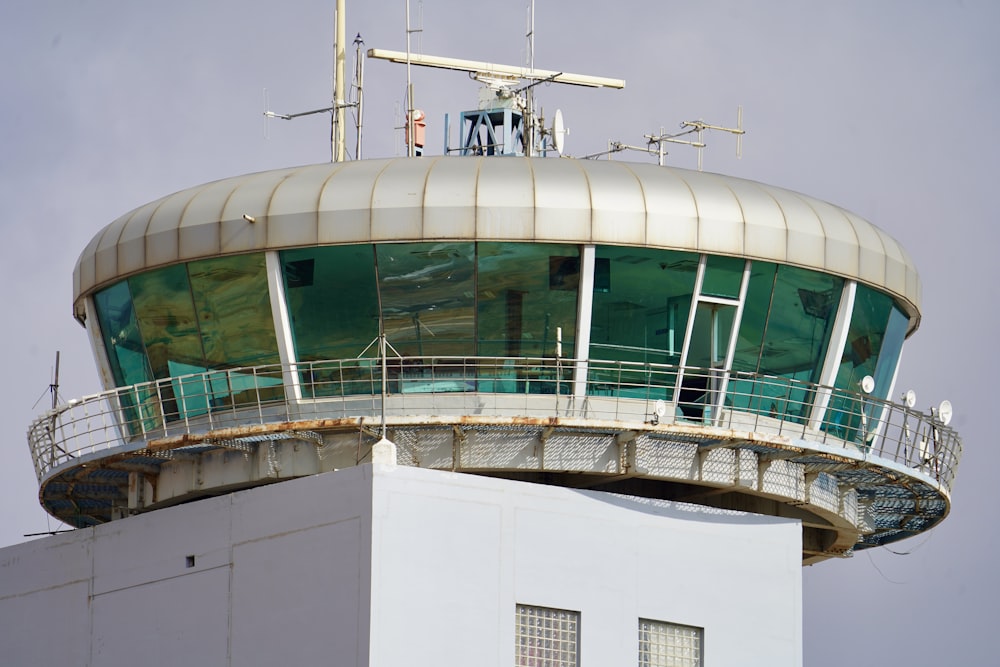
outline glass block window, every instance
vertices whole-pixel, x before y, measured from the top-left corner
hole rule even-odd
[[[519,667],[578,667],[580,612],[518,604],[516,608],[515,665]]]
[[[703,628],[694,627],[644,619],[640,619],[638,625],[638,666],[643,667],[702,667]]]

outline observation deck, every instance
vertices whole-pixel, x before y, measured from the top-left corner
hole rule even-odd
[[[400,464],[562,485],[801,519],[804,563],[902,539],[929,529],[947,515],[962,442],[940,419],[892,402],[901,349],[920,324],[920,282],[900,244],[866,220],[826,202],[753,181],[651,165],[538,158],[437,157],[376,160],[309,166],[230,178],[176,193],[124,215],[99,232],[81,255],[74,274],[74,314],[89,332],[105,392],[57,407],[31,424],[29,439],[45,510],[74,526],[86,526],[184,501],[367,462],[384,429]]]
[[[663,366],[589,360],[601,379],[587,383],[585,395],[572,395],[575,360],[515,358],[391,358],[384,377],[378,358],[303,363],[294,369],[264,366],[179,377],[180,396],[164,381],[108,391],[49,411],[31,426],[29,437],[44,509],[71,525],[84,526],[208,495],[369,462],[384,425],[401,464],[657,498],[801,519],[804,527],[803,558],[806,563],[898,540],[931,528],[946,516],[962,445],[954,431],[917,411],[859,394],[838,396],[848,408],[832,412],[820,424],[801,423],[726,407],[711,415],[703,400],[667,405],[655,397],[682,369]],[[778,377],[745,377],[754,380],[754,395],[732,395],[732,401],[758,405],[777,389],[788,393],[794,383]],[[292,401],[275,395],[272,379],[290,373],[318,379],[298,387],[307,398]],[[684,375],[710,380],[719,374],[713,370],[687,368]],[[841,393],[829,387],[800,386],[805,395]],[[211,409],[177,411],[177,405],[204,405]],[[786,412],[806,405],[781,405]]]

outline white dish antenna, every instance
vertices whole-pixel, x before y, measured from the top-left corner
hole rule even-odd
[[[663,418],[667,412],[667,406],[664,400],[658,399],[654,405],[654,409],[655,413],[659,418]]]
[[[953,408],[951,402],[948,400],[944,400],[939,404],[937,416],[942,425],[948,426],[953,416]]]
[[[553,145],[556,151],[559,155],[563,154],[565,143],[565,137],[568,131],[565,127],[561,109],[557,109],[555,112],[551,132],[553,139]]]
[[[905,392],[902,397],[903,402],[906,407],[911,409],[915,407],[917,399],[916,398],[916,394],[914,390],[910,389]]]
[[[866,394],[870,394],[874,390],[875,386],[875,380],[871,375],[867,375],[861,380],[860,384],[862,391]]]

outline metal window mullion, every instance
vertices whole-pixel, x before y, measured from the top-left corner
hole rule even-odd
[[[699,260],[695,282],[683,342],[677,375],[673,392],[674,404],[677,404],[684,377],[684,370],[687,362],[692,334],[707,264],[707,254],[701,254]]]
[[[573,395],[578,398],[583,399],[586,394],[590,342],[593,311],[594,281],[594,274],[596,262],[596,245],[588,244],[581,247],[581,259],[575,351],[575,359]]]
[[[722,378],[716,399],[716,403],[713,407],[714,419],[717,421],[724,403],[725,395],[727,390],[731,367],[735,353],[735,349],[746,298],[752,265],[751,260],[746,260],[743,273],[738,302],[736,306],[736,310],[730,332],[726,355],[724,361]]]
[[[283,382],[288,398],[298,403],[302,397],[301,384],[297,368],[295,364],[296,360],[280,260],[279,252],[274,250],[265,252],[266,269],[271,309],[277,342],[279,359],[281,365]]]
[[[844,284],[836,318],[818,384],[820,387],[816,393],[809,420],[810,427],[818,430],[824,419],[832,392],[830,388],[834,386],[844,348],[846,344],[853,312],[857,283],[851,279]]]

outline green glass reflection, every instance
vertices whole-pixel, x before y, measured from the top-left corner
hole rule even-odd
[[[561,328],[563,357],[573,357],[580,273],[579,247],[572,245],[512,243],[488,243],[478,243],[478,258],[477,353],[482,356],[513,357],[555,357],[557,328]]]
[[[378,278],[386,339],[400,355],[405,357],[420,356],[470,356],[475,354],[475,245],[471,243],[405,243],[377,245]]]
[[[906,329],[906,319],[889,296],[866,286],[858,285],[847,340],[843,349],[834,387],[844,390],[845,394],[836,394],[830,402],[825,421],[825,428],[835,435],[849,441],[863,439],[868,436],[858,430],[862,426],[860,388],[861,381],[867,374],[879,379],[872,394],[877,398],[886,399],[896,366]]]
[[[574,354],[576,319],[580,279],[580,260],[578,247],[573,245],[486,242],[478,244],[477,317],[477,355],[512,358],[499,361],[497,368],[486,373],[489,377],[479,380],[479,391],[546,393],[566,393],[568,386],[564,381],[571,377],[571,366],[556,361],[557,333],[562,330],[562,357],[572,358]],[[534,358],[529,363],[518,362],[513,357]]]
[[[282,251],[280,256],[293,341],[297,360],[311,363],[303,372],[304,392],[308,395],[372,394],[379,391],[372,374],[379,348],[373,344],[378,335],[378,296],[375,273],[375,254],[372,244],[359,245],[314,247]],[[329,360],[354,359],[363,354],[367,357],[351,363],[315,363]]]
[[[249,254],[217,258],[190,263],[187,268],[204,352],[203,369],[273,364],[278,362],[277,347],[269,295],[264,254]]]
[[[706,268],[701,291],[702,295],[735,299],[739,297],[745,263],[743,258],[714,255],[707,255],[706,260]]]
[[[159,398],[159,412],[167,420],[195,416],[216,407],[250,404],[283,397],[280,372],[272,371],[235,374],[231,372],[204,376],[205,371],[277,363],[278,356],[267,286],[264,256],[257,254],[219,258],[171,266],[133,276],[127,280],[150,379],[171,381],[158,383],[155,390]],[[112,331],[112,307],[105,302],[102,329]],[[134,383],[123,375],[119,381],[123,384]]]
[[[122,281],[95,294],[94,299],[98,322],[113,377],[117,387],[146,384],[153,379],[136,319],[132,300],[127,281]],[[159,427],[159,410],[155,400],[155,393],[147,388],[141,390],[122,392],[119,397],[125,420],[124,427],[130,435],[135,436]]]
[[[595,252],[595,269],[590,354],[590,389],[591,393],[671,399],[676,373],[662,369],[650,370],[645,364],[668,364],[676,366],[679,362],[695,283],[698,261],[698,254],[654,249],[599,246]],[[604,360],[628,364],[605,364]]]
[[[843,280],[837,277],[786,265],[776,266],[770,263],[754,262],[752,269],[733,364],[733,373],[727,394],[727,402],[737,408],[802,423],[808,417],[813,394],[805,383],[818,382],[843,288]],[[755,379],[741,377],[741,373],[758,374],[768,377]]]
[[[151,381],[152,374],[147,364],[146,357],[127,281],[122,281],[95,294],[94,298],[100,329],[116,386],[131,385]]]

